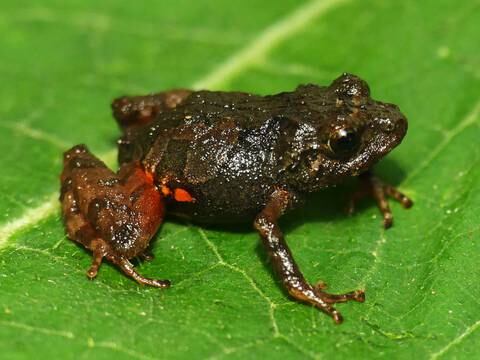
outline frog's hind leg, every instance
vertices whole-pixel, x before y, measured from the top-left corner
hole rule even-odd
[[[174,89],[174,90],[143,96],[124,96],[116,99],[111,103],[113,114],[119,125],[124,130],[133,126],[137,126],[146,124],[154,120],[159,113],[172,109],[183,102],[191,93],[191,90],[181,89]]]
[[[62,204],[62,213],[69,238],[81,244],[92,251],[93,261],[87,273],[88,278],[95,278],[104,258],[114,264],[128,276],[142,284],[160,287],[168,287],[171,283],[167,280],[157,280],[145,278],[136,272],[129,259],[143,254],[153,236],[162,222],[164,214],[164,206],[162,196],[153,183],[153,178],[140,167],[139,163],[131,163],[123,165],[117,174],[113,172],[102,162],[91,154],[85,146],[79,145],[66,152],[64,158],[64,169],[61,176],[62,187],[60,200]]]
[[[284,286],[288,292],[294,299],[311,304],[331,316],[336,323],[342,323],[342,316],[331,304],[353,300],[362,303],[365,299],[364,290],[358,290],[338,295],[326,293],[324,290],[326,285],[321,282],[317,285],[313,286],[307,282],[298,267],[286,243],[282,233],[277,223],[278,219],[292,203],[293,195],[285,190],[276,190],[272,195],[270,200],[266,206],[260,213],[253,224],[260,234],[275,271],[280,278]]]

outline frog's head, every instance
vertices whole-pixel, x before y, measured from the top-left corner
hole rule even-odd
[[[296,91],[307,95],[301,96],[307,102],[308,112],[303,116],[303,120],[298,128],[296,137],[303,139],[297,146],[300,162],[299,167],[308,190],[312,190],[339,182],[344,178],[357,175],[367,170],[401,142],[407,131],[407,120],[396,105],[375,101],[370,96],[370,91],[366,82],[356,76],[349,74],[344,74],[338,78],[327,88],[323,88],[313,85],[302,86]]]

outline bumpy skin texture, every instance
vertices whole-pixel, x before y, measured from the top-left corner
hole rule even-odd
[[[112,103],[113,113],[123,132],[119,145],[120,171],[115,175],[81,145],[65,153],[65,169],[62,174],[62,201],[64,218],[69,237],[93,251],[94,262],[88,276],[94,277],[102,258],[106,257],[139,282],[160,287],[169,286],[168,281],[145,279],[135,272],[128,259],[143,254],[163,218],[165,204],[168,212],[197,222],[214,223],[252,221],[259,232],[274,267],[286,289],[293,298],[312,304],[329,314],[338,324],[343,319],[331,304],[350,300],[364,301],[364,292],[360,290],[341,295],[332,295],[324,292],[325,285],[312,286],[304,279],[293,258],[277,223],[278,218],[298,203],[303,195],[340,182],[348,177],[361,175],[361,188],[353,195],[349,210],[353,211],[354,203],[365,195],[374,196],[383,215],[385,228],[392,225],[392,217],[386,197],[391,196],[408,208],[413,202],[394,188],[381,182],[367,170],[402,141],[407,129],[407,121],[397,106],[372,100],[367,83],[354,75],[344,74],[327,87],[312,85],[300,85],[295,91],[266,96],[235,92],[190,91],[181,89],[147,96],[121,97]]]

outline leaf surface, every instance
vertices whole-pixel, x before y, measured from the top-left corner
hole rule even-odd
[[[71,1],[67,3],[48,1],[3,2],[0,6],[1,55],[0,122],[1,131],[0,220],[0,351],[5,358],[116,358],[120,359],[195,358],[244,358],[253,354],[266,358],[388,358],[462,358],[478,356],[480,317],[480,249],[478,217],[480,202],[480,113],[479,2],[347,0],[287,1],[193,1],[157,2]],[[336,327],[328,317],[313,308],[290,301],[273,278],[257,236],[251,229],[207,229],[171,220],[164,224],[154,243],[155,261],[140,265],[141,274],[171,279],[174,287],[165,291],[140,287],[106,264],[95,281],[86,281],[85,272],[92,258],[84,249],[65,238],[57,202],[62,151],[77,143],[87,143],[92,151],[115,166],[115,138],[119,135],[110,113],[109,100],[123,94],[140,94],[176,87],[188,87],[273,93],[290,89],[301,83],[327,84],[345,70],[367,79],[375,98],[398,104],[409,119],[409,132],[403,144],[378,166],[377,172],[417,201],[409,212],[394,203],[395,227],[383,232],[377,208],[366,204],[351,218],[341,212],[349,190],[341,187],[312,196],[306,207],[287,216],[281,221],[293,252],[308,279],[328,282],[331,292],[366,288],[367,303],[338,305],[347,321]]]

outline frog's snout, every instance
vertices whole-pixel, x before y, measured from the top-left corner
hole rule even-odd
[[[65,166],[72,161],[79,158],[82,158],[89,155],[89,151],[85,144],[79,144],[64,152],[63,157],[64,166]]]
[[[393,104],[383,104],[381,113],[374,118],[375,126],[377,127],[384,133],[389,136],[396,135],[396,137],[402,139],[405,135],[408,127],[408,123],[405,116],[402,114],[397,106]]]
[[[401,135],[401,137],[405,136],[406,132],[408,128],[408,123],[405,117],[403,116],[401,116],[396,119],[396,123],[395,127],[400,135]]]
[[[124,96],[114,99],[111,105],[112,110],[113,114],[116,119],[120,119],[122,120],[128,118],[128,117],[131,113],[133,109],[132,108],[131,103],[128,98],[129,97]]]
[[[407,128],[407,122],[405,118],[406,117],[399,117],[395,118],[387,117],[379,117],[375,119],[377,124],[382,131],[388,134],[395,133],[403,134],[406,132]]]

